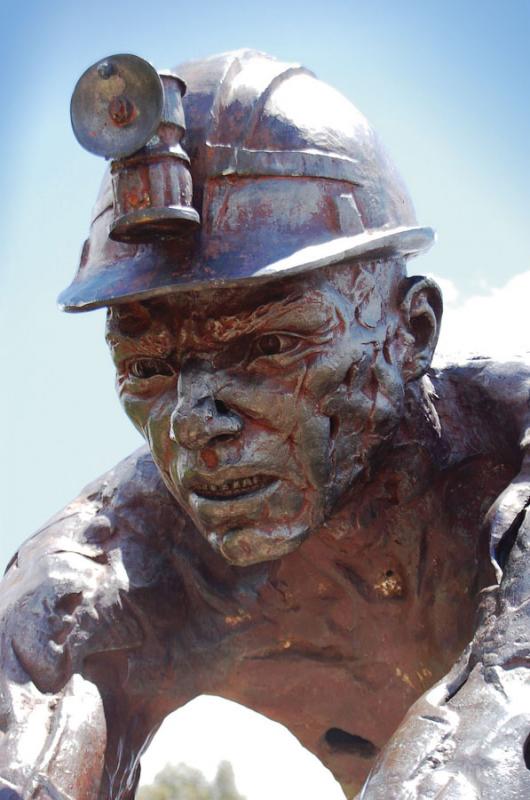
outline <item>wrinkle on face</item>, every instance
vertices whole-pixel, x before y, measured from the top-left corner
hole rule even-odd
[[[116,364],[134,356],[152,356],[167,358],[174,352],[179,353],[193,349],[199,353],[209,354],[238,339],[272,331],[280,333],[285,332],[300,336],[311,350],[304,349],[304,355],[315,353],[323,345],[331,341],[335,329],[342,324],[343,320],[336,307],[317,289],[303,296],[293,293],[278,302],[271,302],[236,315],[204,316],[204,311],[193,310],[184,321],[177,313],[173,330],[167,322],[149,314],[149,303],[124,304],[109,309],[106,338]],[[132,322],[135,318],[143,322],[141,326]]]
[[[320,338],[324,335],[328,335],[338,323],[336,309],[321,292],[314,290],[305,296],[291,295],[280,301],[266,304],[255,309],[237,316],[224,316],[217,319],[207,319],[205,326],[205,333],[218,341],[227,341],[244,333],[249,334],[272,328],[280,331],[284,329],[295,331]]]
[[[161,358],[168,358],[174,350],[174,338],[170,329],[166,323],[153,317],[141,303],[133,303],[109,308],[107,316],[106,337],[114,361],[117,365],[133,356],[153,356]],[[142,327],[131,325],[131,320],[135,317],[143,321]]]
[[[107,337],[119,365],[135,357],[169,358],[178,378],[153,380],[151,393],[135,393],[125,379],[122,401],[137,427],[143,431],[166,484],[206,538],[225,557],[240,565],[278,557],[293,549],[312,530],[316,529],[331,513],[362,471],[371,465],[379,449],[397,427],[402,407],[403,389],[397,344],[389,343],[389,333],[398,330],[398,316],[392,305],[397,277],[379,264],[316,274],[273,284],[267,291],[241,288],[238,300],[234,289],[182,295],[111,310]],[[172,412],[183,396],[189,399],[190,412],[207,397],[214,414],[235,413],[243,420],[237,435],[220,436],[197,448],[170,437]],[[224,502],[204,499],[194,490],[197,481],[219,485],[225,470],[240,470],[241,477],[261,473],[276,476],[279,488],[264,498],[261,508],[235,500]],[[278,353],[253,355],[259,336],[272,333],[293,337],[293,345]],[[145,312],[151,316],[147,326]]]

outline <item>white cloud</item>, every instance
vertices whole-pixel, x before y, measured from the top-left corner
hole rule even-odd
[[[202,696],[170,715],[163,724],[142,760],[142,785],[150,783],[157,772],[168,763],[176,764],[182,761],[201,770],[211,780],[221,759],[229,760],[233,765],[238,789],[250,800],[269,800],[273,797],[283,800],[287,798],[303,798],[307,800],[344,800],[344,795],[339,785],[316,757],[309,753],[285,727],[230,701],[215,697]]]
[[[457,301],[460,294],[459,290],[452,280],[438,276],[432,273],[428,273],[427,277],[433,278],[440,288],[442,292],[445,306],[453,304]]]
[[[530,270],[512,277],[503,287],[493,288],[483,294],[472,296],[460,302],[454,300],[455,295],[450,293],[445,308],[440,339],[437,352],[438,360],[465,357],[471,355],[491,356],[500,359],[504,359],[530,352]],[[457,287],[443,279],[433,276],[443,289],[445,284]]]

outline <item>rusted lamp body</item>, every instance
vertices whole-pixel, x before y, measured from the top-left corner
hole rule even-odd
[[[73,94],[71,108],[72,125],[79,142],[90,152],[112,159],[111,166],[114,202],[114,217],[109,230],[109,237],[115,241],[134,243],[148,242],[155,238],[181,236],[201,221],[199,215],[192,205],[193,186],[189,166],[189,159],[181,144],[186,129],[182,99],[187,87],[179,77],[169,72],[158,74],[149,63],[133,55],[116,55],[99,61],[87,70],[80,79]]]

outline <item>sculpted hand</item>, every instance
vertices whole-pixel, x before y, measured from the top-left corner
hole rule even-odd
[[[106,725],[102,700],[96,686],[78,675],[73,676],[61,692],[55,694],[41,693],[28,678],[23,684],[18,682],[22,676],[19,667],[12,665],[18,673],[16,682],[2,677],[2,689],[1,706],[4,729],[0,743],[0,800],[17,800],[33,797],[43,800],[95,800],[98,795],[105,757]],[[4,657],[3,668],[7,664]]]
[[[488,667],[483,663],[472,664],[472,654],[470,649],[451,673],[413,706],[376,764],[358,800],[486,800],[516,800],[530,796],[530,773],[525,764],[524,750],[530,726],[530,671],[524,667],[507,670],[497,666]]]

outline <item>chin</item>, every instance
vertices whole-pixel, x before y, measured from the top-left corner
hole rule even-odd
[[[278,559],[296,550],[309,534],[310,530],[309,526],[299,522],[293,525],[285,525],[271,530],[267,530],[254,527],[245,527],[229,530],[222,534],[215,532],[206,532],[206,537],[212,548],[222,556],[226,561],[235,566],[243,567]]]

